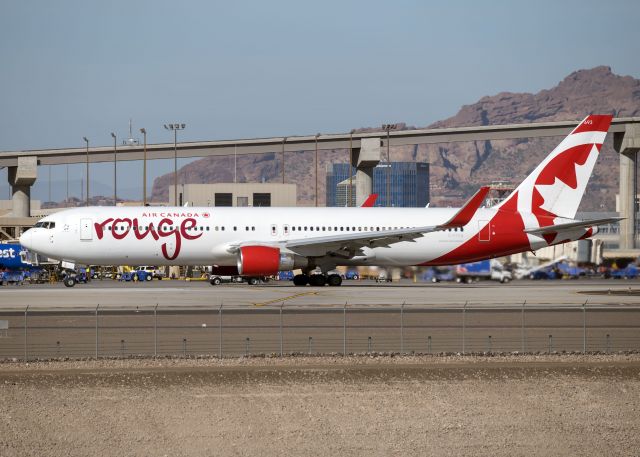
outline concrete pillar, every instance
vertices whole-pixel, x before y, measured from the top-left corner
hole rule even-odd
[[[18,165],[13,167],[8,167],[8,179],[9,183],[12,188],[12,215],[15,217],[30,217],[30,189],[37,177],[37,157],[32,156],[30,157],[18,157]]]
[[[620,153],[620,175],[619,204],[620,216],[626,218],[620,221],[620,249],[635,249],[635,223],[635,190],[636,188],[635,175],[637,153],[627,154]]]
[[[640,125],[634,124],[627,124],[625,132],[614,133],[614,148],[620,155],[620,180],[619,201],[620,217],[626,218],[620,221],[620,249],[635,249],[636,245],[636,207],[635,203],[637,191],[637,153],[640,148]]]
[[[381,148],[382,142],[380,138],[363,138],[361,141],[361,146],[359,150],[352,150],[353,158],[352,162],[356,164],[356,205],[360,207],[373,190],[373,169],[380,161],[382,152]]]
[[[361,206],[369,195],[372,193],[373,185],[373,171],[374,167],[358,167],[356,171],[356,181],[355,185],[356,193],[356,206]]]

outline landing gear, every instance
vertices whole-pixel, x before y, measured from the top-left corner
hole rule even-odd
[[[76,278],[71,276],[67,276],[63,281],[64,285],[67,287],[74,287],[76,283]]]
[[[325,285],[327,281],[327,277],[323,274],[314,274],[310,276],[309,277],[309,284],[312,286],[317,286],[317,287]]]
[[[293,280],[294,286],[304,286],[308,284],[314,287],[321,287],[326,285],[333,286],[341,286],[342,282],[342,277],[337,274],[324,275],[326,274],[313,274],[309,275],[305,274],[299,274],[294,276]]]

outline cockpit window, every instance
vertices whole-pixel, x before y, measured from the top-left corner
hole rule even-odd
[[[55,228],[55,222],[45,221],[39,221],[41,222],[37,222],[34,226],[34,228],[40,228],[51,229]]]

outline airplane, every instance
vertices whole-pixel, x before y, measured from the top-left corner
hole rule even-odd
[[[499,257],[590,237],[597,233],[598,225],[620,220],[616,218],[581,221],[574,218],[611,122],[612,115],[589,115],[539,164],[507,198],[492,207],[481,207],[490,188],[482,187],[460,208],[401,208],[297,207],[289,208],[267,207],[82,207],[57,212],[42,219],[20,237],[21,244],[30,250],[60,260],[63,268],[73,268],[76,264],[107,265],[130,264],[165,265],[213,265],[226,273],[252,277],[269,276],[281,271],[300,269],[303,273],[293,276],[295,286],[340,286],[343,279],[337,274],[326,274],[338,266],[376,265],[381,266],[434,266],[458,264]],[[73,286],[73,278],[69,276],[66,286]]]

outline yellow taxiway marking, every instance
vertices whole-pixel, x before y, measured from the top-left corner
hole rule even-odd
[[[314,291],[310,291],[308,292],[304,292],[284,297],[274,299],[263,302],[257,303],[253,303],[254,306],[264,306],[276,303],[280,303],[289,300],[294,299],[301,296],[310,295],[319,295],[319,293]]]

